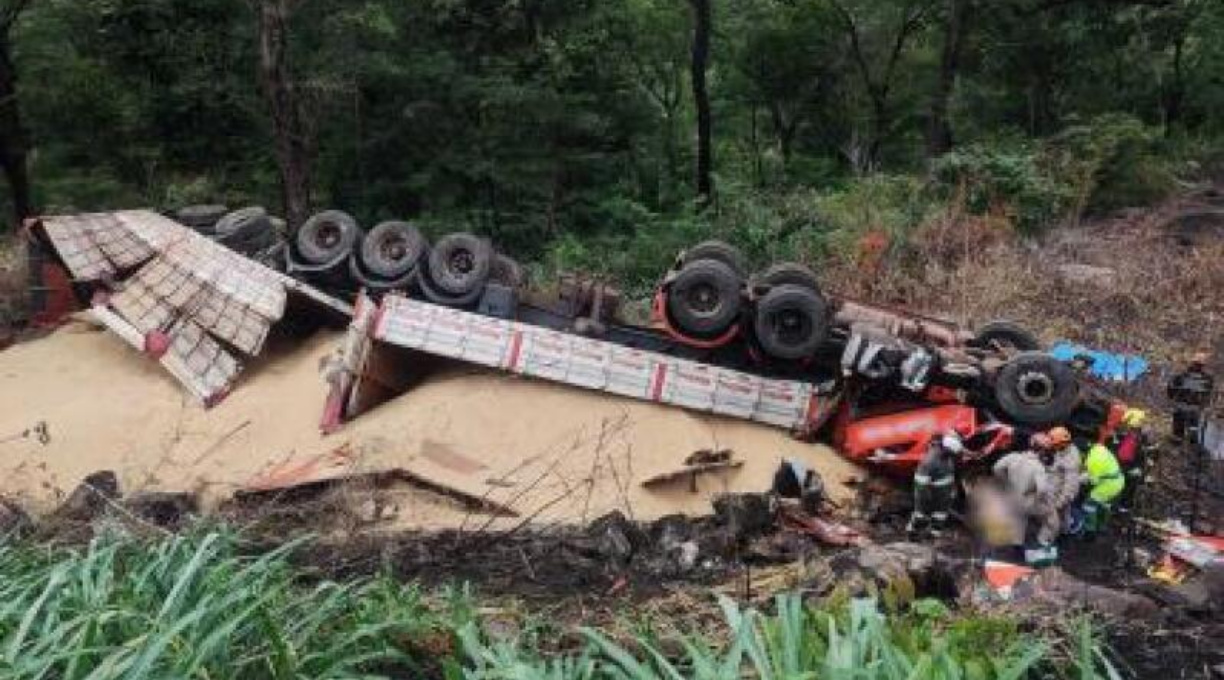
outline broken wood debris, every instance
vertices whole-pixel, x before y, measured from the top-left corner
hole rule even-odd
[[[91,312],[95,320],[159,362],[201,402],[210,406],[227,395],[243,365],[239,358],[259,355],[273,325],[286,316],[290,293],[324,315],[351,317],[351,306],[231,250],[174,221],[148,210],[45,217],[38,224],[76,281],[97,287]]]
[[[728,449],[714,450],[704,449],[695,452],[686,457],[682,468],[657,474],[647,478],[641,482],[641,486],[648,489],[666,485],[679,481],[687,480],[689,484],[689,490],[693,493],[697,492],[697,477],[701,474],[741,469],[744,465],[743,461],[732,459],[733,452]]]

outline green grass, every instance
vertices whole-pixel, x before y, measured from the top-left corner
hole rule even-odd
[[[81,551],[48,551],[16,546],[0,547],[0,677],[82,679],[115,678],[348,678],[374,666],[411,666],[415,661],[400,642],[429,634],[436,624],[416,589],[383,579],[345,584],[325,582],[307,586],[286,559],[294,544],[256,558],[238,556],[234,537],[213,532],[208,535],[172,538],[150,546],[123,539],[100,539]]]
[[[384,576],[335,584],[294,566],[288,558],[300,542],[257,556],[244,555],[239,537],[223,530],[146,542],[123,536],[104,537],[79,550],[24,544],[0,544],[0,679],[36,679],[445,677],[449,680],[714,680],[748,678],[771,680],[1016,679],[1030,677],[1059,677],[1092,680],[1117,678],[1090,626],[1083,624],[1068,639],[1049,642],[1024,633],[1013,620],[980,615],[958,616],[937,602],[924,601],[902,613],[885,613],[870,599],[824,608],[808,606],[796,594],[779,595],[771,614],[740,607],[728,600],[720,600],[723,626],[673,641],[607,631],[584,629],[576,648],[567,653],[543,653],[540,646],[559,631],[556,621],[526,621],[518,637],[492,636],[481,624],[471,594],[457,589],[435,598]],[[1050,653],[1056,647],[1064,650],[1059,664]]]

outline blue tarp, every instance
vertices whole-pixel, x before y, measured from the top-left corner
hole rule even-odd
[[[1149,362],[1141,356],[1116,354],[1079,345],[1064,341],[1060,341],[1053,346],[1049,352],[1053,357],[1062,361],[1070,361],[1080,354],[1091,356],[1094,361],[1090,372],[1095,376],[1102,379],[1125,382],[1133,381],[1146,373],[1149,367]]]

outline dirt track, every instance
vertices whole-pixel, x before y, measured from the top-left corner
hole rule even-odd
[[[675,513],[706,513],[711,495],[724,490],[764,491],[781,456],[803,458],[822,472],[835,500],[847,497],[844,481],[857,471],[829,449],[793,441],[784,431],[489,373],[451,371],[364,416],[333,436],[323,438],[316,429],[326,392],[318,364],[336,345],[337,335],[324,332],[305,342],[274,344],[227,400],[209,412],[192,403],[159,367],[107,334],[78,321],[43,339],[14,346],[0,354],[0,436],[11,436],[44,421],[52,438],[45,446],[32,437],[0,444],[0,491],[40,512],[49,509],[87,474],[104,468],[117,471],[123,490],[196,490],[211,507],[256,480],[306,474],[324,478],[403,468],[416,477],[509,507],[519,515],[502,523],[583,521],[617,508],[640,520]],[[744,464],[742,469],[703,476],[692,490],[687,480],[651,492],[639,486],[641,479],[677,468],[686,456],[701,448],[730,448]],[[390,513],[398,527],[443,527],[472,522],[469,512],[434,494],[415,494]]]

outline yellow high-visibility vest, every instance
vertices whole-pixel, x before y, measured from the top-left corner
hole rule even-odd
[[[1122,477],[1121,468],[1114,454],[1105,446],[1101,444],[1096,444],[1090,448],[1083,462],[1091,484],[1096,485],[1104,481]]]

